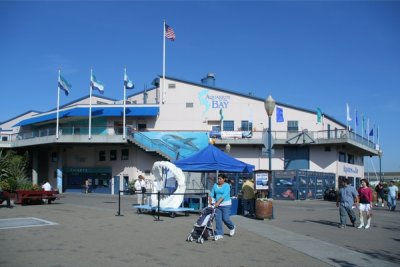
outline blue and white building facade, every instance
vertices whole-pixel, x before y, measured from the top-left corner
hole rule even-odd
[[[151,169],[154,161],[180,159],[191,155],[206,146],[211,142],[224,151],[228,149],[230,155],[244,162],[255,165],[255,169],[268,170],[268,155],[264,145],[268,126],[268,119],[264,105],[265,98],[252,96],[216,87],[214,75],[210,74],[197,83],[171,77],[157,78],[153,88],[128,96],[126,103],[126,136],[123,135],[123,100],[112,99],[96,95],[92,96],[91,133],[89,137],[89,95],[60,107],[59,114],[59,129],[58,140],[56,136],[57,109],[45,112],[29,111],[1,123],[1,148],[29,152],[31,160],[31,176],[33,183],[39,183],[45,179],[49,179],[52,185],[64,191],[80,189],[86,178],[96,187],[96,192],[115,194],[120,190],[126,189],[128,182],[135,180],[141,174],[148,178],[152,177]],[[336,181],[341,177],[362,178],[364,173],[364,156],[379,156],[381,152],[375,143],[348,130],[346,125],[325,114],[322,121],[317,124],[317,112],[277,101],[272,118],[272,170],[281,173],[296,171],[333,174]]]

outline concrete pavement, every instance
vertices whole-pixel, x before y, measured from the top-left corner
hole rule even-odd
[[[336,225],[339,217],[337,209],[333,202],[317,201],[274,201],[275,219],[262,221],[245,218],[241,216],[231,216],[238,229],[234,237],[225,236],[223,240],[215,241],[207,241],[203,244],[190,243],[185,240],[198,216],[194,214],[172,218],[168,216],[161,216],[162,221],[155,221],[153,216],[146,214],[137,214],[131,206],[135,202],[135,196],[123,196],[121,203],[121,216],[117,216],[118,196],[90,194],[70,194],[50,205],[17,206],[13,209],[0,208],[0,219],[9,218],[34,217],[56,223],[55,225],[0,230],[0,266],[125,266],[399,266],[400,256],[397,247],[399,240],[399,212],[388,212],[382,209],[375,211],[371,230],[360,230],[352,228],[338,229]]]

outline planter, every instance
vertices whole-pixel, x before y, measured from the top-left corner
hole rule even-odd
[[[258,198],[260,199],[256,199],[256,206],[255,204],[256,211],[256,218],[259,219],[266,219],[264,218],[272,219],[273,217],[273,204],[272,199]]]

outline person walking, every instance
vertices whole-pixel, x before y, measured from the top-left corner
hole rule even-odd
[[[372,196],[373,192],[371,188],[369,186],[369,182],[365,179],[361,179],[361,185],[359,189],[358,188],[359,200],[359,208],[360,226],[359,224],[358,229],[364,228],[364,218],[363,213],[366,213],[367,223],[365,226],[365,230],[366,229],[370,228],[372,213]]]
[[[344,228],[346,227],[347,219],[347,214],[349,217],[353,227],[355,227],[356,217],[355,212],[354,214],[353,208],[354,202],[358,207],[358,193],[353,186],[352,186],[348,184],[348,180],[347,178],[343,178],[340,183],[341,183],[341,187],[340,187],[336,203],[336,206],[339,207],[340,219],[340,223],[339,228]]]
[[[228,235],[233,236],[235,233],[236,228],[230,218],[231,208],[230,185],[225,182],[226,178],[225,174],[219,174],[217,183],[213,185],[210,195],[209,200],[209,204],[215,203],[214,205],[216,209],[216,214],[215,218],[216,222],[216,234],[214,240],[216,241],[223,238],[223,226],[222,222],[227,226],[230,231]]]
[[[242,186],[242,191],[243,211],[243,215],[247,217],[248,216],[254,217],[255,216],[254,207],[255,195],[254,188],[254,184],[250,178],[248,178]]]
[[[384,192],[384,187],[382,182],[381,181],[376,185],[375,190],[377,194],[377,200],[375,204],[375,206],[378,206],[379,202],[379,198],[381,198],[381,206],[384,207],[384,201],[385,203],[384,197],[385,193]]]
[[[387,204],[390,212],[391,211],[395,211],[396,205],[396,201],[398,194],[398,187],[396,186],[394,181],[393,180],[389,182],[388,191],[388,199]]]

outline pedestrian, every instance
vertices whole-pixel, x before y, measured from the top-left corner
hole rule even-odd
[[[365,226],[365,230],[366,229],[370,228],[371,219],[372,215],[372,196],[373,192],[371,188],[369,186],[369,182],[365,179],[361,179],[361,185],[359,189],[358,188],[359,200],[359,210],[360,224],[357,229],[360,229],[364,227],[364,218],[363,213],[366,213],[367,223]]]
[[[89,192],[89,188],[90,184],[89,183],[89,179],[85,179],[85,184],[84,185],[85,189],[85,193],[88,194]]]
[[[136,181],[134,185],[135,186],[135,190],[137,194],[137,204],[142,205],[144,204],[145,198],[145,194],[147,190],[146,189],[146,185],[144,177],[145,176],[139,175],[137,180]]]
[[[388,199],[387,204],[390,212],[391,211],[395,211],[396,205],[396,201],[398,194],[398,187],[396,186],[394,181],[393,180],[389,182],[388,191]]]
[[[255,216],[254,209],[255,193],[254,188],[254,184],[250,178],[249,178],[243,183],[242,188],[242,193],[243,211],[243,215],[247,217],[248,216],[254,217]]]
[[[376,185],[375,190],[377,194],[377,200],[375,204],[375,206],[378,206],[379,200],[380,197],[381,201],[381,206],[384,207],[384,196],[385,196],[383,183],[381,181]]]
[[[336,203],[336,206],[339,207],[340,219],[340,223],[339,228],[345,228],[346,226],[347,218],[347,214],[349,217],[353,227],[355,227],[356,217],[353,208],[354,203],[358,206],[358,193],[353,186],[349,185],[347,177],[340,180],[341,186],[338,195]]]
[[[12,208],[11,203],[10,196],[8,192],[4,191],[3,190],[1,186],[0,187],[0,204],[4,201],[6,201],[7,205],[7,208]]]
[[[45,191],[50,191],[52,190],[52,186],[51,185],[48,181],[47,179],[46,182],[40,187]]]
[[[223,222],[227,226],[230,231],[228,235],[233,236],[235,233],[236,228],[230,218],[231,208],[232,204],[230,194],[230,185],[226,181],[226,176],[223,174],[219,174],[217,182],[213,187],[210,194],[209,201],[210,204],[215,203],[214,206],[216,210],[216,214],[215,218],[216,222],[216,234],[214,240],[216,241],[223,238]]]

